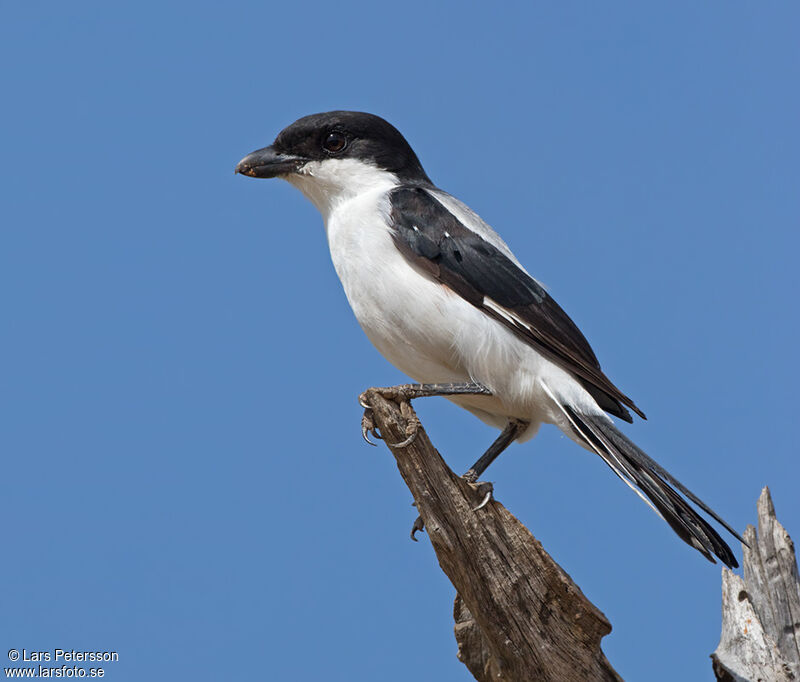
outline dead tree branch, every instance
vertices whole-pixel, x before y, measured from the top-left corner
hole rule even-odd
[[[430,442],[421,425],[410,445],[397,447],[419,423],[409,403],[389,401],[372,388],[361,396],[362,404],[370,406],[374,422],[396,459],[399,470],[414,498],[441,567],[457,590],[455,614],[459,656],[476,679],[483,681],[528,682],[535,680],[558,682],[620,681],[601,649],[601,638],[612,630],[608,621],[546,552],[526,528],[498,502],[494,501],[474,512],[481,499],[475,488],[453,473]]]
[[[793,542],[786,531],[777,520],[769,489],[764,487],[758,502],[758,533],[752,525],[745,530],[744,538],[748,545],[743,547],[743,579],[727,569],[723,569],[723,618],[721,639],[717,650],[712,654],[713,668],[718,680],[725,682],[787,682],[800,680],[800,583]]]

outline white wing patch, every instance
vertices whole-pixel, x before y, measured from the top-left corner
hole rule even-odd
[[[483,301],[483,305],[498,314],[511,323],[529,330],[529,331],[533,331],[532,326],[517,315],[512,311],[506,308],[487,296],[484,296]]]

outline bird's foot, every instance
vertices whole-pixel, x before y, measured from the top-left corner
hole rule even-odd
[[[359,402],[365,411],[362,421],[362,435],[367,443],[374,444],[369,438],[370,433],[377,438],[381,438],[374,424],[369,398],[369,393],[375,393],[388,400],[393,400],[399,404],[402,412],[407,417],[406,426],[406,438],[398,443],[390,444],[394,447],[406,447],[414,441],[420,427],[420,423],[413,410],[408,409],[411,400],[416,398],[436,396],[469,395],[491,395],[491,391],[483,385],[474,382],[407,384],[386,387],[372,387],[360,395]]]
[[[389,400],[394,400],[400,404],[401,412],[406,418],[405,432],[406,438],[398,443],[386,443],[393,447],[401,448],[406,447],[414,441],[421,425],[419,419],[410,407],[409,401],[413,398],[429,395],[426,385],[407,384],[397,386],[372,388],[360,395],[359,402],[364,409],[364,413],[362,417],[362,436],[366,442],[372,445],[377,445],[369,439],[370,434],[376,438],[385,440],[378,431],[374,423],[373,412],[368,399],[368,393],[374,392]]]
[[[425,526],[421,516],[417,516],[413,524],[411,529],[410,536],[413,541],[417,542],[417,538],[415,536],[416,533],[425,530]]]
[[[475,468],[470,468],[461,478],[468,483],[482,496],[480,504],[472,510],[475,511],[479,510],[486,506],[491,499],[493,492],[493,484],[490,482],[482,482],[478,481],[478,474]]]
[[[477,506],[473,508],[473,511],[477,511],[484,508],[492,499],[493,491],[493,483],[486,481],[477,481],[473,479],[471,481],[466,474],[463,478],[470,484],[481,497],[481,501]]]

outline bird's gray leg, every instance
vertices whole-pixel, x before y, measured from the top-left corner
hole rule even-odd
[[[510,419],[508,423],[496,440],[490,446],[485,452],[462,477],[470,483],[475,483],[480,476],[497,457],[515,440],[520,436],[525,429],[529,426],[529,422],[516,419]]]
[[[409,401],[416,398],[439,396],[470,395],[492,395],[488,388],[474,382],[459,382],[452,383],[406,384],[388,387],[381,387],[369,389],[378,393],[383,397],[390,400]],[[375,445],[369,438],[370,434],[377,438],[381,438],[375,427],[372,416],[372,411],[367,402],[366,394],[362,394],[358,400],[365,410],[362,420],[362,436],[367,443]],[[407,426],[407,438],[401,442],[393,445],[393,447],[406,447],[415,439],[419,425],[418,420],[411,420]]]
[[[508,423],[496,440],[490,446],[486,451],[462,477],[468,482],[475,485],[479,491],[486,491],[483,500],[475,509],[475,511],[484,507],[491,498],[493,487],[491,482],[478,483],[477,479],[500,454],[515,440],[520,436],[529,425],[529,422],[511,418]],[[424,529],[424,522],[419,515],[412,526],[411,538],[416,541],[415,533]]]

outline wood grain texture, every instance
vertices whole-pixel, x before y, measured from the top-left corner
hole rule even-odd
[[[361,402],[372,410],[372,418],[395,458],[401,474],[413,496],[440,565],[458,592],[455,611],[459,657],[478,680],[512,682],[565,682],[620,681],[600,647],[601,638],[612,630],[608,621],[542,547],[529,531],[496,500],[474,512],[482,497],[476,488],[453,473],[432,445],[409,403],[385,399],[375,388],[361,395]],[[391,445],[403,441],[417,427],[416,438],[404,448]]]
[[[723,568],[723,619],[721,640],[712,657],[714,671],[718,679],[727,682],[754,682],[761,680],[768,682],[787,682],[800,680],[800,583],[793,542],[786,531],[777,520],[769,489],[765,487],[758,501],[758,533],[752,525],[746,528],[744,538],[749,546],[743,546],[743,578]]]

